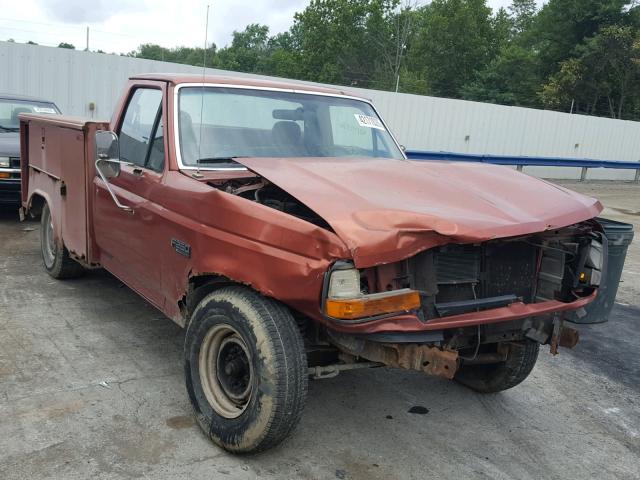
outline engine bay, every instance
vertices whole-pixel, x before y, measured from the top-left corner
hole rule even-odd
[[[285,191],[271,182],[261,178],[251,178],[247,180],[243,179],[236,179],[220,182],[207,182],[212,186],[227,193],[239,196],[301,219],[313,224],[331,231],[331,227],[323,219],[307,206]]]

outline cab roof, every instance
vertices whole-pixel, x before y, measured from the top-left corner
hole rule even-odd
[[[342,90],[307,84],[284,80],[269,80],[245,77],[241,77],[214,75],[182,74],[160,73],[150,73],[131,76],[131,80],[139,79],[144,80],[151,80],[164,81],[174,85],[185,83],[203,83],[235,85],[251,87],[268,88],[272,88],[313,92],[337,95],[353,95]]]

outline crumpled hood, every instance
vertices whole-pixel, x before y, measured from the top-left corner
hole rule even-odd
[[[474,243],[491,239],[518,236],[566,226],[595,217],[602,209],[599,201],[505,167],[461,162],[430,161],[426,162],[375,158],[304,158],[240,158],[236,160],[286,191],[313,210],[325,220],[351,251],[356,266],[362,267],[401,260],[428,248],[448,243]]]
[[[18,157],[20,153],[19,132],[0,132],[0,156],[5,156]]]

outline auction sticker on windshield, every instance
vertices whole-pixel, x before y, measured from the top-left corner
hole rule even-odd
[[[354,114],[355,117],[358,123],[361,127],[376,128],[376,129],[385,130],[385,128],[381,121],[377,118],[372,116],[368,116],[363,114]]]
[[[34,107],[34,109],[35,113],[50,114],[55,114],[56,112],[57,111],[53,108],[49,107]]]

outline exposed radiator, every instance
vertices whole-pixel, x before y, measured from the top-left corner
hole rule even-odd
[[[475,248],[471,249],[465,248],[458,248],[450,250],[439,251],[435,258],[437,283],[440,285],[448,285],[478,283],[480,275],[480,248]]]

